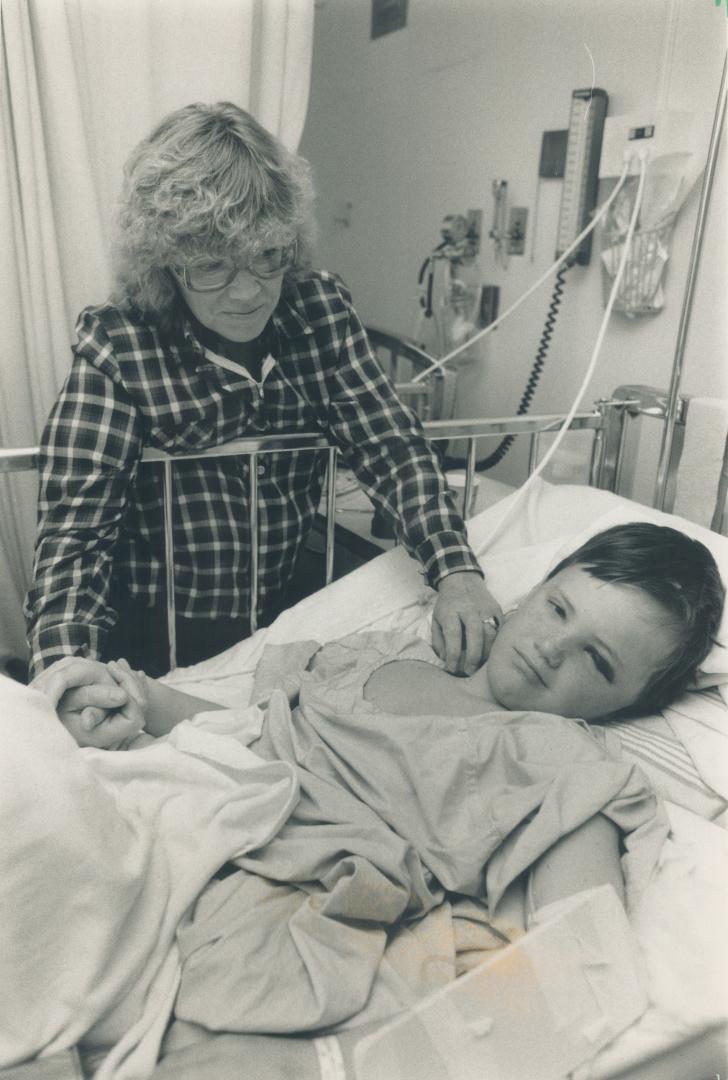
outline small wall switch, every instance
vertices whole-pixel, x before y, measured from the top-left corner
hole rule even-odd
[[[521,207],[512,207],[510,210],[508,236],[508,243],[507,252],[511,255],[523,255],[525,248],[526,228],[528,212],[527,208]]]

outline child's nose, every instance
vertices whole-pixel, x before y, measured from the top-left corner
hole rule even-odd
[[[543,637],[540,641],[536,642],[536,649],[550,669],[559,667],[563,660],[565,652],[565,642],[562,635],[551,633]]]

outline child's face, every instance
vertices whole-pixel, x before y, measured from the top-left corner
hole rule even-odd
[[[658,670],[677,645],[676,633],[663,606],[635,587],[601,582],[576,564],[538,586],[505,621],[494,642],[487,664],[489,686],[498,703],[511,710],[534,710],[587,719],[608,715],[634,704],[651,676]]]

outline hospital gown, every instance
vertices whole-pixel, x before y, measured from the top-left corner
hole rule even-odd
[[[580,722],[542,713],[493,711],[470,717],[390,715],[364,697],[369,675],[389,659],[437,660],[428,645],[418,638],[388,633],[356,634],[315,651],[306,671],[299,665],[317,647],[282,646],[263,660],[258,687],[267,703],[260,732],[250,747],[266,759],[288,761],[296,768],[301,798],[272,841],[235,861],[240,869],[206,891],[179,937],[184,967],[175,1009],[176,1017],[214,1031],[295,1032],[334,1027],[350,1019],[371,1020],[385,951],[396,929],[416,924],[454,894],[484,900],[495,913],[506,889],[558,839],[601,811],[624,833],[627,900],[638,895],[652,869],[667,828],[658,803],[640,769],[615,758],[603,739]]]

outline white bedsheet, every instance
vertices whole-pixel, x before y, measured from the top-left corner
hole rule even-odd
[[[0,957],[0,1068],[74,1045],[83,1036],[87,1045],[114,1046],[98,1073],[99,1080],[145,1077],[153,1070],[176,992],[181,968],[175,934],[181,919],[222,862],[263,843],[278,830],[298,798],[292,767],[283,763],[265,763],[234,739],[181,724],[169,739],[131,754],[79,749],[42,695],[0,676],[0,792]]]

